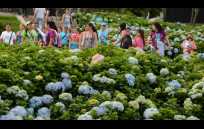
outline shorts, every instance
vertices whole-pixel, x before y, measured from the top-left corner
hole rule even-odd
[[[64,23],[64,27],[72,28],[70,27],[72,26],[68,23]]]
[[[41,30],[43,30],[44,24],[44,20],[42,18],[38,18],[36,19],[37,25],[37,27]]]

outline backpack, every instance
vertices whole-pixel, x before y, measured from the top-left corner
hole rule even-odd
[[[129,49],[127,48],[132,47],[132,39],[130,35],[126,35],[126,36],[122,38],[121,43],[121,48]]]

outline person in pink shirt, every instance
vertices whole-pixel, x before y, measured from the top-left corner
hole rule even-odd
[[[138,48],[143,50],[145,45],[144,35],[144,31],[140,29],[141,30],[138,30],[137,34],[134,39],[133,43],[133,47]]]
[[[192,34],[188,34],[187,39],[186,37],[186,41],[185,39],[181,45],[182,49],[183,49],[183,53],[185,53],[190,54],[194,52],[197,48],[196,44],[193,38],[193,35]]]

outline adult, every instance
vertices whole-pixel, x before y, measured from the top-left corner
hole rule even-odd
[[[9,25],[8,23],[5,27],[5,31],[3,31],[0,37],[0,42],[7,43],[5,44],[13,45],[15,43],[16,39],[16,37],[15,32],[12,31],[10,23]]]
[[[99,45],[105,45],[105,47],[108,43],[108,32],[106,27],[106,23],[102,23],[101,26],[101,28],[98,32],[99,41]]]
[[[39,30],[42,30],[44,25],[44,22],[46,14],[47,13],[45,8],[35,8],[34,11],[34,21],[37,23],[37,27],[41,29]]]
[[[70,9],[66,9],[65,12],[62,17],[62,22],[63,28],[67,28],[71,29],[72,20],[71,11],[68,10]]]
[[[186,37],[186,41],[185,39],[181,45],[181,47],[183,50],[184,55],[186,52],[186,54],[190,54],[194,52],[194,50],[198,49],[197,48],[196,44],[193,38],[193,35],[192,34],[188,34],[187,39]]]
[[[120,26],[120,41],[119,39],[120,43],[120,47],[125,49],[129,49],[127,48],[132,47],[132,38],[131,38],[129,29],[126,28],[126,24],[124,23],[123,22]]]
[[[58,30],[54,22],[53,21],[49,21],[48,23],[47,21],[47,27],[46,42],[46,46],[52,47],[56,46],[57,47],[61,47],[61,45],[57,31]]]
[[[165,50],[166,46],[170,47],[170,44],[165,32],[161,25],[157,22],[156,22],[152,24],[151,28],[152,30],[149,37],[148,38],[148,43],[152,45],[155,50],[162,56],[166,55],[165,54]]]
[[[96,48],[97,46],[98,38],[96,29],[92,23],[88,23],[90,24],[86,25],[84,33],[83,31],[80,37],[80,44],[79,44],[81,49],[92,48]]]

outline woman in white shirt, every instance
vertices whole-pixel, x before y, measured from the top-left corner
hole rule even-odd
[[[0,37],[0,42],[1,42],[12,45],[15,43],[16,39],[16,37],[15,32],[12,32],[11,27],[10,23],[9,25],[8,23],[5,28],[6,30],[2,32],[1,36]]]

